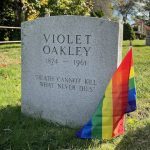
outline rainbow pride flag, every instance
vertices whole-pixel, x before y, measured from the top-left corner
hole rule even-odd
[[[124,123],[125,113],[128,113],[133,111],[136,110],[136,92],[134,76],[134,72],[132,54],[132,47],[127,54],[118,68],[113,75],[107,87],[104,95],[98,106],[98,107],[92,117],[87,124],[85,124],[81,130],[76,133],[77,137],[80,138],[85,138],[89,139],[92,138],[105,139],[109,139],[113,137],[115,137],[124,133]]]

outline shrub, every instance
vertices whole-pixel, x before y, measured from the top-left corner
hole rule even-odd
[[[98,10],[94,12],[92,11],[90,15],[93,17],[100,17],[104,16],[104,14],[102,10]]]
[[[124,24],[123,28],[124,26],[123,33],[123,40],[134,40],[135,38],[135,34],[132,28],[129,23],[124,23]]]

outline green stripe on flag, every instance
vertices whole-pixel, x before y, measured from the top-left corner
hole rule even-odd
[[[92,118],[92,128],[93,126],[92,131],[92,137],[93,137],[97,138],[102,139],[102,109],[104,97],[103,98],[99,104],[98,107],[97,111],[95,112]]]
[[[129,78],[129,89],[131,89],[135,88],[135,83],[134,78],[133,76],[130,80]]]

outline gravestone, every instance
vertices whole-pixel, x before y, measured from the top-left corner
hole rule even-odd
[[[150,46],[150,30],[147,29],[146,34],[146,45],[149,46]]]
[[[89,17],[75,16],[52,16],[37,19],[36,20],[22,23],[22,97],[22,112],[30,116],[43,118],[49,121],[55,122],[73,127],[81,126],[89,120],[103,96],[106,87],[121,58],[122,24],[102,19]]]

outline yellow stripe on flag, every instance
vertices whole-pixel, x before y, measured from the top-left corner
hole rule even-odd
[[[134,70],[133,65],[130,70],[130,78],[134,77]]]
[[[113,106],[112,99],[112,79],[107,87],[105,94],[105,98],[103,100],[102,116],[102,138],[111,138],[112,136],[113,124],[112,126],[113,122],[113,118],[112,116],[113,112],[112,107],[113,109],[112,104]]]

